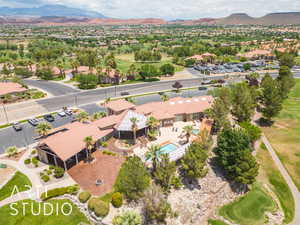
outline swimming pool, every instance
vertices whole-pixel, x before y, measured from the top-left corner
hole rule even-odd
[[[174,151],[178,149],[178,146],[172,143],[168,143],[170,144],[163,145],[160,149],[160,152],[158,153],[163,154],[167,154]]]
[[[194,135],[198,135],[200,132],[200,130],[198,129],[193,129],[193,131],[192,131]]]

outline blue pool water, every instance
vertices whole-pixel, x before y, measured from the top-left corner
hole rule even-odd
[[[160,152],[160,154],[166,154],[174,151],[179,147],[174,144],[170,143],[171,144],[167,144],[161,147]]]
[[[200,131],[199,129],[193,129],[192,133],[193,131],[193,134],[197,135],[201,132]]]

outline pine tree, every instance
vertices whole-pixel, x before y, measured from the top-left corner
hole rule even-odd
[[[262,94],[261,97],[261,102],[264,107],[262,110],[263,115],[269,122],[275,116],[279,113],[282,108],[282,97],[280,91],[279,83],[275,80],[268,74],[266,74],[263,79],[261,83]]]
[[[278,81],[281,94],[282,98],[285,99],[287,98],[290,91],[295,84],[295,81],[292,73],[289,67],[287,66],[281,66],[279,72],[279,76],[277,77],[277,81]]]

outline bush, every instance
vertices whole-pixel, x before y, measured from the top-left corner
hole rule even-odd
[[[31,155],[33,155],[37,153],[37,151],[36,150],[32,150]]]
[[[33,157],[31,161],[34,166],[37,167],[38,167],[39,162],[37,158],[35,157]]]
[[[18,152],[18,150],[16,146],[11,146],[13,147],[9,147],[5,150],[5,154],[6,153],[8,157],[12,157],[16,155]]]
[[[103,142],[100,143],[101,147],[107,147],[108,145],[108,143],[103,141]]]
[[[86,203],[88,201],[91,196],[91,194],[89,192],[85,191],[83,192],[81,192],[78,197],[79,201],[82,203]]]
[[[140,215],[137,212],[133,211],[126,211],[126,212],[120,215],[114,217],[112,222],[113,224],[114,225],[122,225],[126,224],[133,225],[141,225],[142,223],[142,219]]]
[[[43,175],[41,178],[44,182],[48,182],[50,179],[51,178],[47,175]]]
[[[31,163],[31,160],[32,159],[28,158],[24,160],[24,164],[27,165]]]
[[[88,205],[89,210],[93,211],[97,217],[104,217],[108,215],[109,211],[109,203],[107,203],[103,201],[98,198],[93,198],[89,200]]]
[[[60,196],[66,194],[77,194],[77,193],[79,189],[78,185],[72,185],[74,186],[70,186],[59,188],[48,190],[48,191],[41,194],[41,199],[44,201],[54,197]]]
[[[114,207],[117,208],[121,207],[123,203],[123,197],[121,193],[120,192],[115,192],[112,196],[112,198],[111,202]]]
[[[54,176],[55,178],[59,178],[63,177],[65,172],[63,168],[59,167],[54,167]]]
[[[116,153],[106,150],[103,150],[102,153],[108,155],[116,156]]]

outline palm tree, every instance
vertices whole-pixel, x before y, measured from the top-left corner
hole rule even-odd
[[[184,127],[183,128],[183,129],[185,133],[185,135],[187,139],[187,143],[188,143],[191,135],[192,135],[193,131],[193,126],[189,125],[188,125]]]
[[[169,100],[169,96],[166,94],[164,92],[161,96],[161,100],[164,102],[165,102]]]
[[[157,166],[159,158],[159,155],[161,147],[158,145],[152,145],[148,148],[148,152],[146,154],[146,158],[147,160],[151,159],[152,161],[153,171],[156,171]]]
[[[87,112],[83,111],[79,113],[76,115],[76,118],[79,122],[84,123],[88,121],[89,120],[89,116]]]
[[[150,116],[147,121],[147,126],[152,130],[156,129],[160,125],[159,120],[158,121],[155,117],[151,116]]]
[[[134,145],[136,142],[136,134],[138,127],[137,122],[138,124],[138,119],[134,117],[132,117],[131,119],[130,117],[131,124],[132,122],[131,128],[133,133],[134,139]]]
[[[88,161],[91,162],[92,160],[92,151],[94,147],[95,143],[95,142],[92,137],[93,136],[88,136],[86,137],[85,137],[83,141],[85,142],[85,144],[88,154]]]
[[[52,125],[46,122],[42,123],[39,123],[37,126],[35,131],[41,136],[44,137],[48,135],[50,131],[51,130],[53,129]]]
[[[100,119],[106,116],[107,115],[106,112],[96,112],[92,115],[91,120],[94,121]]]

